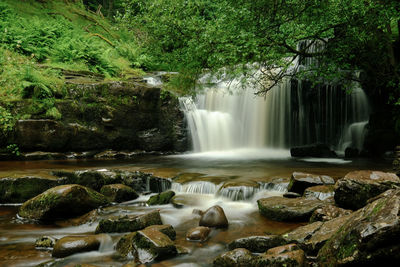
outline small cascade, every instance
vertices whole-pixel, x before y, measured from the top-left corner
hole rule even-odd
[[[288,187],[289,183],[285,182],[279,183],[275,183],[269,182],[271,183],[260,183],[260,189],[268,191],[278,191],[284,193],[288,191]]]
[[[211,182],[203,181],[194,181],[187,183],[183,184],[177,183],[172,183],[172,185],[171,189],[176,192],[180,193],[201,194],[215,194],[218,190],[219,186],[218,186]]]
[[[254,195],[260,191],[260,189],[256,187],[246,186],[235,186],[233,187],[224,187],[220,189],[217,193],[217,195],[225,197],[230,199],[234,201],[246,200],[251,199]]]

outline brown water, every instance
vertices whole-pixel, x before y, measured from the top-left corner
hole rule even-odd
[[[56,161],[8,162],[0,162],[0,177],[14,177],[39,174],[43,176],[50,176],[49,171],[59,169],[77,170],[82,169],[118,169],[141,170],[151,172],[160,177],[173,178],[180,174],[182,179],[187,182],[196,180],[209,181],[217,184],[226,180],[233,181],[259,181],[272,177],[281,177],[288,178],[293,171],[299,171],[329,175],[335,178],[340,178],[350,171],[359,169],[390,170],[390,162],[382,160],[366,160],[326,162],[308,162],[286,158],[276,159],[268,159],[256,158],[249,160],[243,160],[239,158],[224,159],[223,157],[181,156],[143,156],[128,160],[78,160]],[[190,206],[178,210],[171,205],[147,207],[143,204],[150,196],[142,196],[137,200],[119,204],[99,211],[104,216],[123,214],[140,214],[155,208],[160,209],[163,222],[173,225],[177,232],[177,238],[176,243],[189,249],[191,253],[160,262],[153,263],[152,266],[175,266],[183,264],[194,264],[185,266],[210,266],[214,258],[221,253],[227,250],[227,244],[238,238],[253,235],[261,235],[267,233],[281,234],[299,226],[301,224],[273,222],[259,215],[256,203],[256,198],[272,195],[280,195],[284,192],[265,192],[258,194],[254,198],[244,201],[236,201],[211,194],[197,194],[176,192],[192,200]],[[74,263],[89,263],[98,266],[121,266],[127,262],[116,257],[113,247],[122,234],[111,234],[113,243],[104,245],[101,251],[77,254],[63,259],[54,261],[51,257],[51,251],[35,249],[34,243],[37,238],[44,235],[48,235],[60,238],[66,235],[92,234],[98,222],[73,227],[69,222],[60,222],[50,225],[35,224],[29,223],[17,217],[18,206],[2,206],[0,208],[0,266],[34,266],[42,262],[53,260],[53,266],[64,266]],[[198,225],[199,217],[191,213],[193,208],[204,209],[217,204],[224,208],[230,224],[227,230],[213,230],[209,239],[203,243],[189,242],[184,238],[187,230]]]

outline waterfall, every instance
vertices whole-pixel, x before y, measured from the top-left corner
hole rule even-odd
[[[319,143],[330,145],[332,149],[343,151],[348,147],[362,149],[366,126],[370,111],[367,97],[363,90],[356,83],[350,93],[345,92],[340,85],[334,84],[315,85],[306,80],[286,79],[269,91],[265,97],[259,97],[254,94],[258,89],[248,85],[243,89],[237,79],[229,83],[223,82],[214,82],[215,86],[206,89],[194,99],[186,97],[181,99],[181,104],[186,116],[195,152],[222,151],[244,148],[263,148],[286,149],[295,146]],[[316,58],[296,58],[292,71],[296,71],[320,64]],[[316,52],[323,49],[323,42],[313,43],[306,41],[298,44],[298,49],[305,49],[309,52]]]

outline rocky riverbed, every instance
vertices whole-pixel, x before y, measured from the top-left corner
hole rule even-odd
[[[397,256],[398,243],[393,237],[399,235],[399,220],[397,210],[400,206],[400,180],[395,174],[387,173],[387,163],[354,162],[344,164],[312,163],[295,160],[273,161],[210,161],[186,159],[186,166],[178,156],[147,156],[141,159],[125,161],[108,160],[96,161],[56,161],[12,162],[0,165],[0,189],[1,193],[0,222],[0,259],[4,266],[99,266],[136,266],[141,264],[159,266],[173,266],[190,263],[196,266],[280,266],[284,264],[288,266],[366,264],[386,261]],[[358,171],[364,164],[375,167],[381,171]]]

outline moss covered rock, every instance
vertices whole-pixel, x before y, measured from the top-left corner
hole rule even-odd
[[[101,188],[100,192],[107,197],[110,201],[115,202],[122,202],[136,199],[139,195],[130,187],[122,184],[113,184],[109,185],[106,185]]]
[[[334,185],[321,185],[319,186],[314,186],[306,188],[304,192],[304,197],[307,198],[315,198],[321,200],[327,200],[328,198],[332,198],[334,195]]]
[[[354,171],[349,173],[343,178],[338,180],[335,186],[335,201],[338,206],[342,208],[356,210],[366,205],[367,200],[380,194],[390,189],[400,187],[400,179],[395,173],[387,173],[379,171],[361,170],[363,171]]]
[[[280,197],[271,197],[269,198],[264,198],[257,201],[260,213],[264,216],[270,219],[278,221],[308,221],[310,218],[314,210],[323,206],[326,205],[324,202],[314,199],[296,198],[292,199]]]
[[[323,222],[331,220],[335,218],[336,218],[348,215],[352,213],[352,212],[353,211],[340,208],[333,205],[327,205],[323,207],[316,209],[313,213],[310,219],[310,222],[322,221]]]
[[[55,179],[41,177],[27,176],[22,177],[14,178],[0,178],[0,203],[21,203],[26,201],[49,189],[58,185],[58,181]]]
[[[398,239],[400,236],[400,190],[389,190],[378,196],[363,208],[353,213],[348,221],[341,225],[319,252],[317,259],[321,266],[340,266],[344,265],[349,266],[359,266],[390,265],[400,260],[400,246]]]
[[[162,223],[159,211],[155,210],[141,215],[125,216],[112,217],[107,219],[102,219],[96,229],[96,233],[115,233],[132,232],[140,230],[152,225],[161,225]]]
[[[148,205],[162,205],[169,204],[171,200],[175,195],[175,192],[170,190],[169,191],[163,192],[159,194],[152,196],[147,202]]]
[[[54,187],[27,201],[20,207],[19,214],[22,217],[39,220],[52,220],[76,217],[96,208],[109,203],[105,196],[89,188],[82,186],[73,184],[71,185],[65,185]]]
[[[242,248],[238,248],[231,251],[226,252],[219,256],[213,261],[213,265],[215,266],[222,267],[229,267],[233,266],[244,267],[253,266],[253,262],[254,257],[251,252],[246,249]]]
[[[235,240],[229,244],[229,249],[234,250],[232,249],[241,248],[245,248],[251,251],[252,252],[258,253],[262,253],[271,248],[287,244],[287,241],[282,237],[278,235],[266,235],[264,236],[254,236],[246,237]]]
[[[299,172],[294,172],[291,177],[288,187],[288,191],[303,194],[306,188],[321,185],[334,185],[335,183],[334,179],[329,176],[323,175],[318,175]]]
[[[253,261],[253,266],[268,266],[279,267],[283,266],[290,267],[297,267],[306,266],[306,260],[304,251],[299,248],[295,243],[269,249],[267,252],[260,255],[256,257]]]

